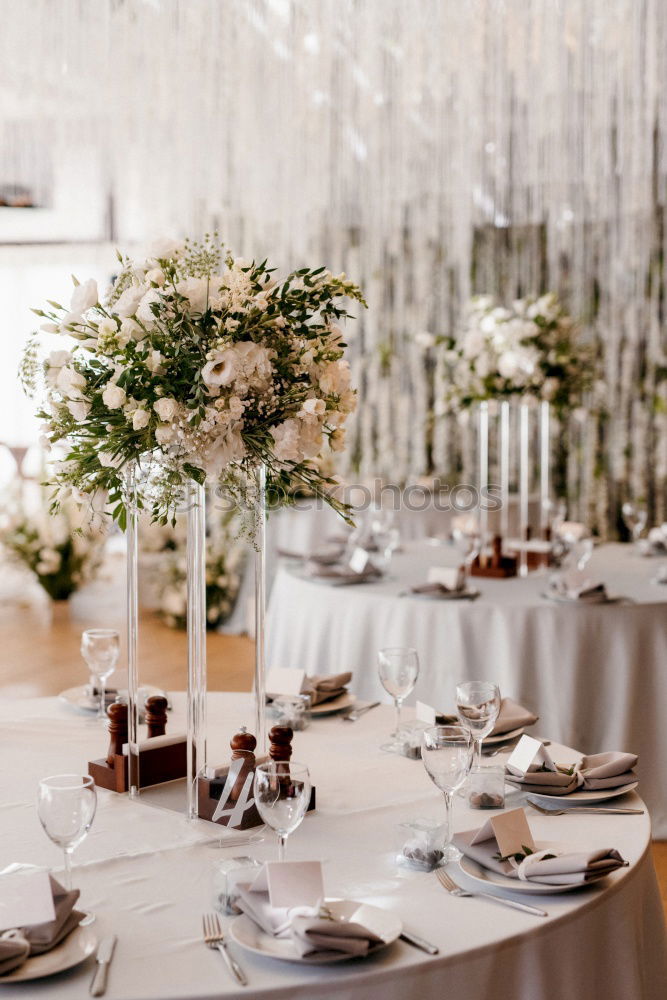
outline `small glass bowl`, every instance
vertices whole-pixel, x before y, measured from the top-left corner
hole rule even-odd
[[[505,805],[505,772],[502,766],[474,767],[469,773],[466,785],[466,796],[469,807],[477,809],[503,809]]]
[[[399,866],[425,872],[430,872],[439,866],[443,861],[443,848],[445,836],[445,825],[431,819],[417,819],[397,825],[398,841],[396,856],[396,861]]]
[[[213,906],[219,912],[226,915],[236,915],[242,911],[235,905],[239,895],[235,888],[239,882],[250,882],[261,867],[261,863],[247,856],[240,856],[219,861],[214,864],[213,885]]]
[[[311,723],[311,699],[309,694],[302,694],[298,695],[281,695],[274,698],[267,707],[267,716],[278,725],[290,727],[295,732],[305,730]]]

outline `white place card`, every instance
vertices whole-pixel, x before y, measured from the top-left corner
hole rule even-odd
[[[272,907],[317,906],[324,897],[324,887],[321,861],[294,862],[267,862],[259,872],[250,887],[250,891],[257,892],[268,891],[270,903]]]
[[[472,845],[494,838],[498,845],[499,854],[504,857],[521,852],[526,847],[533,851],[535,850],[535,845],[529,825],[526,813],[523,808],[516,808],[491,818],[483,825],[471,841]]]
[[[364,549],[360,547],[356,547],[353,551],[348,564],[351,570],[356,573],[363,573],[369,564],[370,558],[369,553]]]
[[[544,764],[549,771],[555,771],[556,768],[547,750],[539,740],[524,734],[519,741],[507,762],[506,767],[509,772],[522,777],[531,769],[535,770]]]
[[[456,590],[461,589],[463,582],[463,575],[461,567],[452,567],[434,566],[429,568],[427,578],[427,582],[440,584],[450,590]]]
[[[420,721],[430,726],[434,726],[436,723],[436,710],[431,706],[418,700],[416,701],[416,718]]]
[[[0,876],[0,931],[52,921],[55,917],[53,898],[48,872],[43,871],[18,872]]]
[[[305,672],[303,669],[291,668],[273,668],[267,671],[266,680],[266,691],[272,695],[297,695],[301,693],[301,689],[305,678]]]

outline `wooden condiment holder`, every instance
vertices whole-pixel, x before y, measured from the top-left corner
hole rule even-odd
[[[472,563],[470,570],[470,576],[502,579],[516,576],[518,569],[518,561],[516,557],[502,554],[502,537],[497,535],[493,537],[491,559],[484,555],[478,555]]]

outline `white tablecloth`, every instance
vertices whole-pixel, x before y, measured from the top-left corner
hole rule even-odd
[[[641,755],[644,795],[652,810],[655,836],[667,838],[667,788],[657,769],[667,757],[667,587],[650,583],[658,562],[638,556],[632,547],[619,544],[603,546],[592,555],[590,576],[605,580],[610,595],[625,595],[637,602],[584,607],[555,604],[542,597],[548,577],[538,574],[502,581],[474,578],[471,584],[483,594],[477,601],[442,601],[397,595],[426,580],[428,566],[455,562],[453,549],[416,542],[394,557],[389,577],[377,583],[337,588],[298,577],[292,567],[280,568],[271,596],[268,619],[269,665],[304,668],[309,674],[354,670],[353,689],[361,698],[389,700],[377,678],[376,651],[383,646],[406,645],[417,647],[422,668],[414,696],[441,709],[452,709],[455,685],[464,679],[495,679],[504,693],[520,699],[540,713],[543,728],[561,741],[588,753],[606,749],[626,749]]]
[[[631,865],[613,874],[606,885],[564,895],[539,897],[550,917],[542,920],[483,900],[453,898],[440,888],[435,876],[396,869],[394,859],[396,823],[420,815],[439,815],[443,807],[420,762],[386,755],[377,748],[391,724],[391,711],[380,708],[353,725],[334,718],[320,720],[295,737],[294,758],[308,762],[317,790],[318,808],[288,841],[288,859],[323,859],[327,892],[372,901],[399,913],[406,927],[439,945],[441,955],[432,958],[400,942],[369,960],[316,968],[273,962],[233,948],[247,973],[250,987],[243,991],[232,982],[218,954],[207,950],[200,940],[201,914],[211,908],[212,873],[216,860],[250,852],[260,860],[277,856],[273,836],[254,848],[218,850],[210,844],[219,829],[100,790],[98,814],[88,837],[75,853],[74,882],[81,890],[81,904],[96,911],[98,934],[116,933],[118,942],[107,991],[108,1000],[211,1000],[220,996],[355,1000],[441,1000],[445,996],[484,1000],[665,1000],[667,966],[662,911],[649,849],[650,830],[648,816],[588,816],[544,817],[530,813],[534,836],[584,847],[616,846]],[[54,699],[34,699],[0,705],[0,750],[4,764],[0,782],[0,867],[14,861],[58,865],[58,850],[44,836],[35,813],[35,789],[38,778],[48,773],[85,771],[87,759],[104,751],[105,733],[95,721],[75,715]],[[86,995],[93,968],[92,961],[50,980],[0,988],[0,997],[15,1000],[79,1000]],[[252,710],[248,695],[210,695],[210,761],[224,761],[223,746],[238,725],[251,720]],[[454,824],[461,830],[482,821],[490,814],[470,811],[457,799]],[[183,696],[176,694],[172,732],[183,723]],[[573,759],[570,751],[554,746],[559,760]],[[624,800],[636,806],[641,801],[633,794]]]

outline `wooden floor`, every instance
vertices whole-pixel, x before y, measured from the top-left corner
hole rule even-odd
[[[122,590],[111,576],[78,595],[67,605],[53,610],[37,590],[4,588],[0,601],[0,697],[31,697],[57,694],[60,690],[87,682],[87,670],[79,651],[81,631],[87,627],[116,627],[123,637],[124,617]],[[140,617],[140,680],[171,690],[185,689],[186,681],[186,633],[168,628],[154,613],[142,611]],[[255,643],[246,637],[208,633],[207,649],[209,689],[214,690],[251,690]],[[666,919],[667,915],[667,841],[653,843],[653,853]],[[126,679],[120,670],[108,683],[121,687]]]

